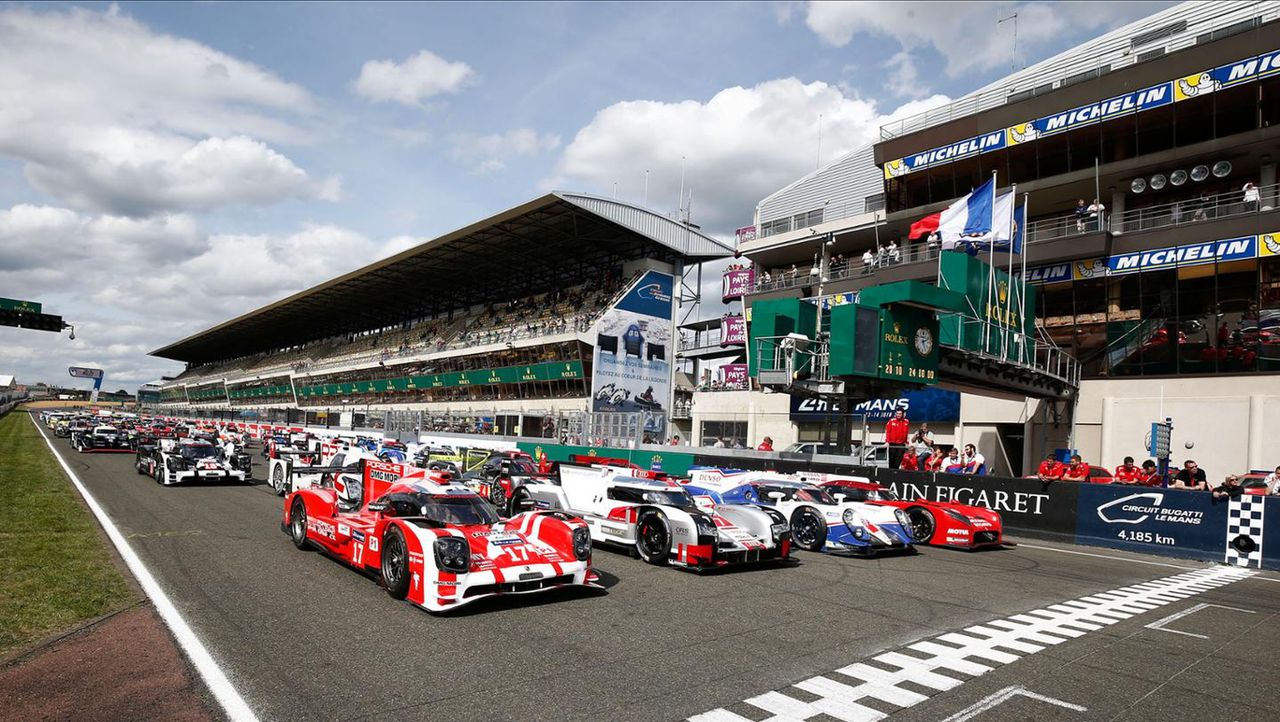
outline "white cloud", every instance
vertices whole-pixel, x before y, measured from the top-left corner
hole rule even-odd
[[[464,62],[450,62],[427,50],[422,50],[400,63],[390,60],[371,60],[363,64],[359,78],[355,81],[354,90],[360,95],[376,102],[394,102],[409,106],[419,106],[423,100],[438,95],[456,92],[475,78],[475,71]]]
[[[584,181],[601,190],[618,181],[623,194],[639,200],[645,171],[649,170],[650,207],[675,210],[680,180],[682,155],[685,159],[685,186],[693,191],[692,219],[715,233],[751,223],[753,205],[761,198],[814,169],[818,150],[818,115],[822,115],[822,162],[828,162],[856,147],[877,138],[879,125],[895,115],[911,114],[947,101],[942,95],[908,103],[886,117],[874,102],[847,95],[834,85],[788,78],[765,82],[750,88],[736,87],[723,90],[704,103],[692,99],[679,102],[631,101],[617,103],[599,111],[589,124],[580,130],[562,153],[555,178],[544,181],[543,187]]]
[[[929,88],[921,83],[916,65],[911,54],[905,51],[900,51],[885,62],[884,66],[888,72],[886,83],[887,89],[897,97],[920,98],[929,95]]]
[[[560,136],[552,134],[540,134],[534,130],[526,128],[519,128],[500,133],[484,135],[462,134],[455,136],[453,153],[455,157],[472,165],[473,171],[479,173],[490,172],[504,168],[509,160],[518,157],[532,157],[555,150],[561,143]]]
[[[931,47],[945,57],[947,74],[956,76],[968,71],[978,71],[1009,66],[1013,56],[1012,27],[1009,22],[997,27],[997,20],[1018,14],[1018,55],[1022,58],[1036,57],[1036,47],[1070,34],[1108,29],[1149,14],[1166,3],[1113,2],[1095,3],[996,2],[991,3],[941,2],[880,2],[823,0],[808,2],[805,23],[825,43],[838,47],[849,45],[857,35],[885,36],[896,40],[905,52],[915,52]]]
[[[305,90],[262,69],[193,41],[157,33],[113,8],[101,13],[77,8],[38,11],[12,6],[0,12],[0,153],[23,161],[29,182],[75,208],[136,216],[163,211],[204,210],[231,203],[266,204],[289,198],[334,198],[338,180],[316,180],[262,141],[305,142],[314,136],[316,104]]]
[[[25,380],[63,381],[49,373],[80,362],[99,364],[108,371],[109,385],[118,382],[132,386],[181,369],[178,365],[144,356],[155,348],[385,256],[410,248],[425,239],[403,236],[380,240],[334,225],[307,225],[294,232],[278,234],[205,234],[189,216],[173,215],[142,219],[82,214],[65,208],[21,205],[0,211],[0,286],[9,296],[43,301],[46,312],[61,315],[76,327],[76,340],[46,333],[0,327],[0,368]]]

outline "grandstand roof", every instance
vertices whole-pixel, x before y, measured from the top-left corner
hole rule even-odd
[[[733,254],[733,248],[677,221],[625,202],[582,194],[556,191],[225,322],[154,351],[150,355],[193,363],[204,363],[240,357],[336,335],[374,329],[449,310],[508,300],[582,282],[597,270],[631,259],[650,258],[671,262],[725,257]]]

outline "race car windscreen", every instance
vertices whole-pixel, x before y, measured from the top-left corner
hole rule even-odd
[[[494,508],[477,496],[434,495],[425,493],[413,494],[421,509],[422,516],[439,523],[454,525],[491,525],[499,522],[500,518]]]
[[[771,500],[771,493],[783,493],[782,501],[806,502],[824,504],[832,504],[836,503],[834,499],[822,489],[801,487],[775,486],[758,486],[757,490],[762,500]]]
[[[523,459],[518,459],[514,460],[508,460],[502,464],[509,469],[511,474],[518,475],[533,475],[537,473],[537,469],[530,461]]]
[[[197,445],[189,445],[181,447],[180,454],[186,459],[191,460],[213,458],[217,458],[217,451],[213,446]]]
[[[856,487],[836,486],[827,488],[832,497],[840,494],[844,495],[843,502],[855,501],[859,502],[870,501],[897,501],[897,496],[887,488],[875,489],[868,489]]]

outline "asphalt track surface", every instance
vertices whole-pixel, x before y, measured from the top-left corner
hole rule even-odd
[[[909,556],[849,559],[800,552],[799,564],[701,576],[653,566],[601,547],[593,555],[608,592],[569,591],[477,602],[452,615],[435,616],[387,596],[373,580],[315,552],[298,552],[278,527],[283,503],[262,484],[162,487],[132,470],[133,455],[80,455],[59,438],[54,445],[116,523],[261,719],[438,719],[677,720],[716,710],[750,720],[770,719],[770,712],[742,701],[778,689],[803,702],[816,696],[789,686],[818,675],[855,684],[833,671],[924,639],[1073,599],[1200,569],[1203,565],[1040,542],[980,553],[931,548]],[[1139,719],[1190,720],[1275,720],[1280,698],[1273,682],[1280,674],[1280,580],[1263,572],[1123,620],[979,675],[948,674],[963,683],[941,692],[907,682],[900,687],[931,696],[906,710],[872,698],[865,706],[903,720]],[[1146,626],[1200,604],[1212,604],[1168,623],[1166,630]],[[834,721],[841,714],[771,718]]]

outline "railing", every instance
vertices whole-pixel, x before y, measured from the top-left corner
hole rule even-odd
[[[1242,191],[1238,190],[1125,211],[1113,214],[1110,219],[1109,230],[1113,233],[1129,233],[1206,221],[1272,212],[1280,185],[1270,185],[1257,188],[1259,200],[1246,202]]]

